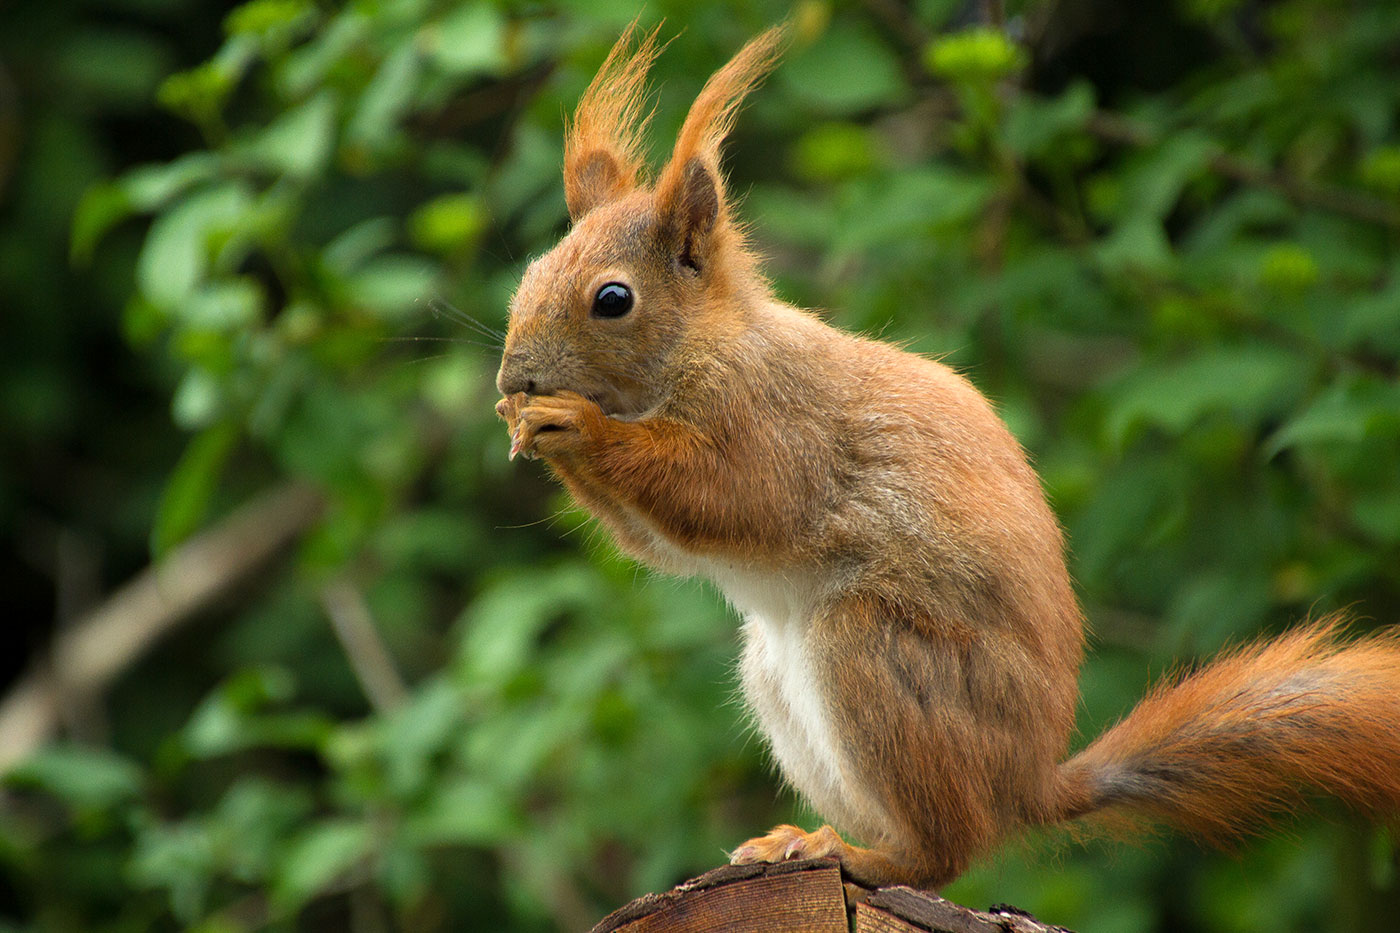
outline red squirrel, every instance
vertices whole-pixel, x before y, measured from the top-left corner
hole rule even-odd
[[[773,296],[727,197],[719,152],[745,94],[774,66],[783,37],[781,26],[752,40],[705,84],[679,132],[671,157],[653,181],[643,165],[647,71],[659,49],[655,31],[641,36],[633,24],[612,49],[566,128],[563,177],[571,230],[551,251],[530,263],[514,296],[498,382],[512,453],[543,459],[576,499],[610,530],[624,552],[665,573],[708,577],[744,617],[741,688],[786,779],[824,818],[869,847],[849,845],[829,824],[813,832],[783,825],[734,849],[733,863],[836,855],[849,877],[867,885],[942,886],[1014,830],[1102,813],[1158,820],[1207,840],[1221,840],[1314,792],[1330,793],[1369,813],[1400,813],[1400,640],[1392,631],[1347,643],[1333,619],[1227,654],[1186,678],[1159,687],[1110,731],[1067,760],[1083,643],[1083,619],[1067,573],[1062,535],[1026,455],[988,402],[966,379],[938,362],[839,330]]]

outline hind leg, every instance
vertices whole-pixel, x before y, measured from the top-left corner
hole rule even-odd
[[[738,846],[731,858],[737,864],[830,856],[838,858],[849,877],[869,886],[899,884],[932,888],[952,880],[994,842],[999,830],[988,762],[995,757],[979,718],[967,708],[965,647],[930,637],[938,626],[884,618],[876,607],[854,596],[810,618],[799,660],[808,662],[801,703],[819,702],[821,714],[811,719],[830,732],[811,744],[834,757],[841,781],[824,785],[804,773],[788,774],[795,787],[817,788],[808,794],[820,810],[874,843],[869,849],[847,844],[830,825],[811,832],[785,825]],[[778,719],[777,737],[791,743],[792,720]],[[801,755],[778,756],[786,769],[790,761],[810,765]],[[762,723],[766,703],[773,697],[760,696],[756,708]]]

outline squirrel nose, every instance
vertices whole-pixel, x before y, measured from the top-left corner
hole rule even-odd
[[[536,394],[537,385],[534,379],[519,373],[507,373],[504,366],[496,379],[497,388],[503,396],[510,396],[522,392],[529,395]]]

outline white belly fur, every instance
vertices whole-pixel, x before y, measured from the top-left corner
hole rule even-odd
[[[723,574],[715,582],[745,619],[743,630],[744,646],[740,667],[741,681],[750,708],[787,778],[819,808],[841,797],[842,783],[838,748],[818,681],[813,672],[808,642],[808,620],[815,594],[809,584]]]
[[[835,737],[819,680],[814,674],[809,643],[811,618],[826,597],[819,579],[806,573],[790,575],[744,567],[682,552],[657,534],[659,549],[663,549],[673,567],[712,580],[745,620],[742,630],[744,642],[740,671],[744,696],[759,730],[769,744],[785,778],[823,818],[871,842],[887,834],[889,825],[881,807],[859,783],[844,779],[852,769]]]

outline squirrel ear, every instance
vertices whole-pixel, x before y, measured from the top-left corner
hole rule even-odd
[[[692,157],[685,165],[678,184],[670,190],[670,197],[658,205],[662,234],[680,264],[696,272],[701,271],[708,263],[709,248],[713,240],[712,235],[721,215],[721,192],[718,176],[699,157]]]
[[[571,220],[576,221],[593,208],[616,198],[635,185],[635,177],[626,179],[615,157],[608,151],[596,150],[577,160],[570,170],[565,171],[565,198]]]
[[[591,210],[636,188],[643,163],[642,138],[651,113],[644,111],[646,100],[645,77],[660,48],[655,41],[660,27],[645,35],[634,50],[629,49],[638,30],[635,19],[618,39],[583,96],[566,130],[563,173],[566,201],[571,219],[575,222]]]
[[[788,31],[786,25],[775,26],[752,40],[709,79],[693,103],[680,130],[670,159],[656,183],[656,205],[664,233],[676,236],[681,262],[700,270],[716,232],[727,224],[728,209],[719,167],[721,145],[732,126],[744,97],[775,64]]]

